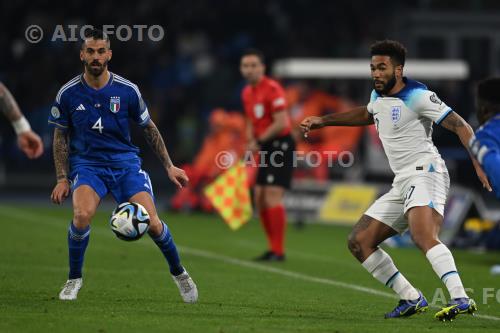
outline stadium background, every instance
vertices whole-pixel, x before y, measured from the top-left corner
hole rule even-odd
[[[388,38],[400,40],[407,46],[409,59],[463,60],[470,70],[466,79],[422,80],[475,128],[477,123],[474,113],[474,85],[479,79],[500,74],[500,3],[493,1],[364,1],[146,1],[124,4],[115,0],[97,3],[74,1],[17,1],[0,3],[0,44],[2,48],[0,59],[0,80],[10,89],[35,131],[42,136],[46,150],[39,160],[27,160],[17,148],[13,130],[5,120],[0,123],[0,201],[6,205],[27,203],[57,211],[49,202],[49,195],[55,181],[51,147],[52,132],[46,124],[51,104],[61,86],[81,71],[78,42],[49,41],[57,25],[132,25],[136,24],[161,25],[165,30],[165,37],[158,42],[130,40],[121,42],[111,35],[113,56],[109,69],[138,84],[155,121],[163,134],[170,153],[177,165],[192,163],[210,131],[211,117],[218,108],[236,112],[241,111],[240,93],[244,84],[238,69],[240,53],[248,47],[257,47],[264,52],[269,71],[279,59],[295,58],[366,59],[366,79],[282,79],[283,84],[302,102],[317,92],[354,104],[366,104],[370,91],[368,47],[374,40]],[[433,138],[449,168],[453,186],[479,200],[480,207],[471,206],[460,219],[482,217],[480,211],[488,212],[487,216],[498,216],[498,205],[491,196],[482,190],[466,152],[455,135],[435,125]],[[376,148],[369,130],[364,130],[353,146],[356,158],[354,168],[327,170],[326,183],[367,183],[383,187],[390,185],[391,175],[386,168],[377,168],[365,158]],[[134,138],[141,151],[146,169],[151,173],[161,208],[168,210],[175,191],[140,134],[136,131]],[[494,228],[481,219],[471,221],[471,230],[462,233],[464,246],[485,247],[486,237],[482,230]],[[30,44],[25,37],[25,29],[34,23],[44,29],[44,38],[40,43]],[[319,175],[306,173],[298,178],[316,179]],[[260,238],[255,222],[250,237]],[[12,212],[6,209],[1,222],[5,223]],[[336,112],[335,108],[323,107],[319,112]],[[321,174],[319,184],[325,184],[325,176]],[[179,236],[188,244],[188,237]],[[195,214],[194,221],[203,220]]]

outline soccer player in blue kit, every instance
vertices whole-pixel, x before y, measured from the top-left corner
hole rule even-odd
[[[470,141],[469,148],[483,168],[487,175],[497,198],[500,199],[500,166],[500,97],[499,93],[500,89],[500,78],[492,78],[479,82],[477,89],[477,117],[481,127],[476,131],[475,135]]]
[[[146,105],[137,86],[124,78],[108,71],[108,64],[112,55],[109,38],[98,29],[87,30],[80,52],[80,58],[84,65],[84,73],[72,79],[59,90],[49,116],[49,124],[54,127],[53,148],[57,182],[51,196],[53,203],[60,204],[72,191],[73,217],[68,232],[69,262],[69,277],[59,295],[60,300],[75,300],[82,285],[82,269],[85,251],[89,241],[90,223],[102,198],[110,192],[118,203],[127,201],[136,202],[144,206],[149,213],[151,221],[148,233],[166,258],[174,281],[179,289],[184,302],[193,303],[197,301],[198,295],[197,287],[187,272],[181,264],[177,250],[167,225],[159,219],[155,206],[153,191],[148,174],[141,169],[141,161],[138,155],[139,149],[131,143],[129,124],[130,119],[142,127],[147,142],[159,158],[171,181],[180,188],[189,181],[184,171],[173,165],[159,131],[151,119]]]
[[[470,140],[469,147],[472,152],[485,171],[488,177],[496,197],[500,200],[500,101],[500,78],[492,78],[481,81],[478,85],[477,90],[477,118],[481,126],[476,132],[474,137]],[[491,272],[500,271],[500,265],[494,265]]]

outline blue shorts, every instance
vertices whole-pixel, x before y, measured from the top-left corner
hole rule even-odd
[[[126,202],[134,195],[140,192],[148,192],[154,200],[153,188],[148,173],[140,168],[140,166],[133,166],[126,168],[116,168],[92,166],[78,166],[70,173],[71,187],[72,192],[81,185],[89,185],[98,195],[102,200],[109,191],[118,203]]]

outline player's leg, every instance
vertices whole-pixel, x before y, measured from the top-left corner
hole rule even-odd
[[[385,285],[392,289],[403,299],[408,300],[412,300],[419,297],[419,293],[398,270],[390,256],[382,249],[378,245],[382,243],[384,240],[397,234],[397,231],[385,224],[367,215],[363,215],[353,229],[348,239],[348,246],[352,254],[361,262],[363,267],[375,278]]]
[[[184,272],[184,268],[182,267],[177,249],[169,229],[165,223],[161,221],[157,213],[155,205],[151,196],[148,192],[143,191],[135,194],[127,200],[131,202],[136,202],[144,206],[149,214],[150,218],[150,225],[148,233],[159,248],[163,254],[169,266],[170,273],[175,276]]]
[[[271,237],[270,242],[272,254],[266,259],[273,261],[280,261],[284,260],[284,246],[286,227],[286,215],[283,200],[285,189],[281,186],[268,186],[263,186],[263,206],[262,211],[271,231]]]
[[[449,306],[436,314],[437,318],[443,320],[452,319],[460,313],[473,313],[477,308],[473,300],[468,298],[457,270],[454,259],[449,249],[439,241],[439,233],[443,220],[444,208],[449,185],[449,177],[447,172],[426,172],[414,177],[407,185],[405,201],[405,212],[408,218],[410,231],[413,239],[418,248],[423,251],[436,273],[445,284],[452,300]]]
[[[178,252],[175,243],[168,227],[158,216],[152,196],[146,190],[133,195],[127,200],[131,202],[136,202],[144,206],[150,216],[150,227],[148,232],[152,239],[159,248],[164,256],[167,262],[174,281],[179,289],[183,301],[187,303],[193,303],[197,301],[198,297],[198,293],[196,285],[188,273],[181,264]]]
[[[427,206],[420,206],[418,207],[413,207],[407,211],[411,235],[414,242],[420,250],[424,253],[431,264],[434,270],[448,288],[451,298],[468,298],[460,278],[451,252],[446,246],[439,241],[438,235],[444,218],[435,210]]]
[[[362,263],[372,254],[379,249],[379,245],[386,239],[398,234],[396,230],[378,220],[367,215],[363,215],[360,219],[354,226],[348,238],[348,247],[355,258]]]
[[[89,185],[81,185],[73,193],[73,206],[74,216],[68,232],[68,241],[70,257],[70,268],[69,277],[70,279],[82,277],[82,268],[85,251],[89,241],[90,227],[91,220],[95,214],[95,213],[100,201],[99,195]]]
[[[399,296],[401,300],[392,312],[385,314],[386,318],[392,318],[412,315],[426,310],[428,305],[422,294],[410,284],[410,283],[398,269],[395,265],[391,257],[382,249],[379,246],[384,240],[405,230],[406,226],[403,214],[402,201],[398,195],[397,190],[393,190],[380,198],[371,206],[354,227],[348,239],[348,246],[352,254],[361,262],[363,267],[375,278],[382,283],[395,291]]]
[[[91,220],[95,213],[100,201],[100,197],[91,186],[84,184],[73,190],[73,207],[74,215],[68,230],[69,270],[69,275],[66,283],[59,295],[60,300],[76,300],[79,289],[82,287],[82,270],[85,252],[89,241]]]
[[[266,238],[268,242],[268,250],[264,252],[261,256],[254,259],[258,260],[264,260],[269,257],[272,253],[271,254],[272,244],[272,231],[270,221],[264,208],[264,203],[263,199],[264,197],[264,186],[256,184],[253,189],[253,194],[255,209],[259,216],[260,221],[266,235]]]
[[[284,249],[285,235],[287,222],[286,221],[286,213],[283,201],[285,190],[290,187],[293,170],[295,143],[292,137],[289,135],[284,137],[278,138],[264,144],[262,150],[269,152],[265,157],[266,166],[259,170],[258,183],[262,185],[261,216],[269,231],[270,239],[270,247],[271,251],[259,259],[270,261],[281,261],[285,260]]]
[[[195,284],[188,273],[181,264],[178,252],[175,243],[168,227],[158,216],[154,201],[153,188],[148,173],[142,170],[137,166],[120,172],[115,175],[116,180],[111,188],[111,192],[115,199],[119,202],[127,201],[132,202],[136,202],[144,206],[150,216],[151,221],[150,224],[149,234],[164,256],[169,266],[169,269],[182,297],[184,302],[189,303],[193,303],[197,301],[198,297],[198,292]]]
[[[411,234],[413,240],[419,249],[424,253],[431,264],[435,272],[440,278],[446,286],[449,292],[451,300],[450,304],[436,314],[436,318],[443,320],[451,320],[457,315],[461,313],[472,313],[476,311],[477,307],[472,299],[468,297],[458,272],[456,266],[452,253],[446,246],[440,242],[438,236],[444,218],[436,210],[427,206],[409,208],[408,217]]]

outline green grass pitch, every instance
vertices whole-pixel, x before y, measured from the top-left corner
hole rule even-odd
[[[68,208],[12,206],[0,205],[0,332],[183,332],[187,333],[204,332],[384,332],[498,332],[500,328],[500,278],[489,274],[489,266],[500,261],[498,253],[480,254],[454,250],[456,261],[466,287],[473,289],[473,295],[479,307],[478,316],[462,316],[450,323],[437,322],[433,317],[436,309],[407,319],[385,320],[382,315],[393,308],[397,302],[389,290],[371,277],[348,252],[345,241],[350,228],[319,225],[310,225],[301,231],[289,226],[287,243],[288,259],[285,263],[259,264],[249,260],[265,250],[265,241],[258,222],[254,220],[237,232],[230,231],[216,216],[198,215],[161,214],[171,229],[181,254],[182,261],[198,285],[200,296],[198,304],[183,304],[168,271],[167,266],[160,252],[148,236],[134,243],[121,242],[112,233],[107,225],[108,213],[100,211],[94,220],[84,268],[84,285],[76,302],[62,302],[56,297],[67,276],[67,255],[66,234],[71,212]],[[439,289],[448,294],[423,255],[415,249],[387,249],[399,268],[414,285],[422,290],[429,301],[441,301]]]

